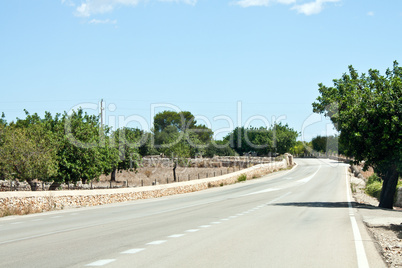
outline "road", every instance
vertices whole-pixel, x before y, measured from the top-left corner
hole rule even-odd
[[[277,172],[255,180],[228,186],[210,189],[195,193],[88,208],[75,209],[31,215],[0,218],[0,267],[186,267],[370,267],[385,267],[356,210],[350,207],[350,190],[346,178],[347,165],[330,160],[316,159],[296,159],[298,166],[291,170]]]

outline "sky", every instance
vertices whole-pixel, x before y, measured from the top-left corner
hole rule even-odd
[[[8,122],[25,117],[24,109],[43,116],[46,110],[53,114],[67,112],[81,107],[90,114],[98,114],[102,98],[105,122],[114,129],[124,126],[150,130],[153,115],[164,110],[189,111],[196,116],[198,123],[206,125],[214,130],[218,140],[236,126],[269,127],[274,121],[286,124],[301,133],[299,139],[307,141],[318,135],[330,135],[335,133],[329,120],[312,112],[312,104],[318,96],[318,82],[331,86],[333,79],[340,78],[352,64],[359,72],[367,72],[371,67],[384,73],[396,60],[402,63],[402,0],[381,1],[377,0],[60,0],[1,0],[0,6],[0,113],[4,112]]]

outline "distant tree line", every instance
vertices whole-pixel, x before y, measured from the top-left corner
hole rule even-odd
[[[113,130],[109,126],[100,124],[99,116],[90,115],[80,109],[69,114],[65,113],[53,116],[47,111],[43,118],[36,114],[30,114],[25,109],[26,117],[9,123],[6,122],[4,113],[0,119],[0,179],[17,179],[28,182],[32,189],[34,179],[55,184],[64,183],[88,182],[97,179],[103,174],[111,174],[111,180],[115,180],[116,172],[123,170],[129,170],[133,171],[141,165],[141,157],[148,155],[163,154],[168,157],[177,158],[187,158],[199,156],[213,157],[214,155],[227,156],[242,155],[249,152],[258,155],[281,154],[287,152],[296,144],[297,132],[286,125],[276,124],[269,128],[251,128],[238,127],[221,140],[213,139],[213,131],[202,124],[198,124],[193,115],[186,111],[182,112],[164,111],[155,115],[153,127],[150,132],[134,128],[125,127]]]

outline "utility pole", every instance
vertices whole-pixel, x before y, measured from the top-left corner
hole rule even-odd
[[[101,128],[103,128],[103,109],[104,111],[103,104],[103,99],[101,99],[100,105],[101,119]]]

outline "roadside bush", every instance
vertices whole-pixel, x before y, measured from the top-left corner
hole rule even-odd
[[[247,175],[245,174],[241,174],[238,178],[238,182],[246,181],[247,179]]]
[[[380,198],[382,187],[382,183],[378,181],[373,181],[371,184],[367,183],[365,190],[366,193],[371,196],[377,198],[378,201]]]
[[[378,200],[380,200],[380,198],[382,187],[382,181],[378,176],[377,174],[372,174],[368,179],[366,185],[365,192],[369,195],[376,198]],[[397,188],[402,187],[402,180],[399,180],[397,187]],[[397,194],[396,192],[395,196]]]

